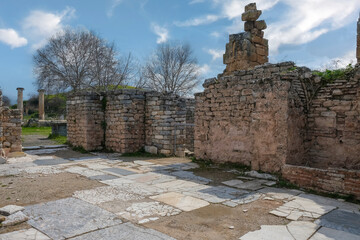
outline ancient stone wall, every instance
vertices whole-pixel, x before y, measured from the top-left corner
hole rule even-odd
[[[357,49],[356,51],[357,63],[360,63],[360,16],[357,23]]]
[[[22,152],[21,131],[21,119],[22,117],[21,110],[14,109],[10,109],[7,107],[3,107],[2,102],[2,93],[0,90],[0,148],[7,154],[10,152]]]
[[[309,162],[308,166],[326,169],[327,168],[360,169],[360,85],[359,81],[360,77],[360,67],[356,76],[345,79],[337,80],[319,89],[313,100],[311,102],[309,112],[307,116],[308,125],[307,126],[307,137],[306,142],[308,149],[308,154],[307,158]]]
[[[217,79],[205,80],[203,93],[196,94],[195,127],[195,157],[221,162],[236,162],[251,166],[254,170],[273,171],[280,171],[282,165],[290,158],[295,158],[303,159],[302,140],[298,140],[301,133],[297,130],[305,125],[305,119],[302,115],[303,101],[297,92],[299,84],[290,84],[299,80],[299,75],[291,73],[294,63],[289,62],[274,65],[270,64],[257,67],[253,70],[235,72],[230,76],[223,76]],[[288,152],[292,152],[294,156],[290,157]]]
[[[305,188],[309,188],[318,191],[330,193],[338,193],[342,194],[353,195],[360,200],[360,171],[337,169],[321,169],[289,165],[282,166],[282,175],[284,178],[297,185]]]
[[[185,132],[186,130],[185,148],[190,151],[193,152],[194,150],[194,134],[195,114],[195,99],[189,99],[187,100],[186,109],[186,125]]]
[[[144,122],[145,118],[144,114],[145,104],[145,95],[143,91],[131,90],[121,90],[117,91],[111,92],[106,95],[106,109],[105,113],[106,131],[105,144],[106,148],[114,151],[123,153],[128,152],[135,152],[144,147],[145,131],[145,127]]]
[[[80,146],[87,150],[92,150],[101,149],[103,143],[103,137],[104,133],[103,129],[104,121],[103,102],[100,96],[94,93],[80,93],[75,96],[72,96],[67,102],[67,119],[68,141],[74,146]]]
[[[193,125],[187,128],[186,125],[188,111],[194,111],[194,101],[189,101],[174,95],[169,96],[165,96],[155,92],[137,90],[133,89],[126,89],[106,93],[96,94],[87,93],[74,96],[67,102],[68,118],[68,139],[71,144],[75,146],[81,146],[88,150],[92,150],[102,148],[122,153],[136,152],[143,148],[147,151],[153,153],[160,153],[169,155],[184,151],[186,143],[187,132],[189,137],[192,137]],[[190,117],[188,121],[194,121]]]
[[[152,146],[157,148],[159,153],[167,155],[174,154],[178,151],[180,152],[185,150],[184,148],[186,136],[186,131],[185,133],[186,125],[187,103],[186,99],[173,96],[164,96],[159,93],[151,93],[147,93],[146,98],[147,98],[146,105],[146,147]]]
[[[226,67],[224,74],[230,74],[234,71],[245,70],[253,68],[255,66],[263,64],[268,62],[268,40],[264,38],[264,31],[267,27],[267,26],[264,20],[258,21],[256,20],[261,16],[262,11],[256,9],[256,3],[251,3],[253,4],[249,4],[245,7],[245,11],[242,15],[242,20],[245,21],[244,28],[245,32],[237,34],[233,34],[229,36],[229,42],[226,46],[226,51],[223,57],[223,61]]]

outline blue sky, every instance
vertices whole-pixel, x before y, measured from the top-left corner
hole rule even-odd
[[[32,56],[37,49],[45,45],[50,36],[67,26],[84,28],[95,31],[102,37],[115,43],[119,51],[124,54],[131,52],[140,62],[145,60],[160,43],[168,41],[182,41],[191,45],[201,67],[203,79],[216,76],[223,71],[222,57],[229,34],[237,33],[243,31],[243,23],[240,18],[246,4],[255,1],[241,0],[64,0],[59,1],[39,0],[0,0],[0,85],[4,94],[15,100],[17,87],[25,87],[24,95],[26,99],[32,94],[36,93],[36,87],[32,84],[35,80],[33,73]],[[333,60],[340,60],[339,65],[342,66],[355,61],[356,25],[360,9],[360,0],[257,0],[258,9],[264,10],[261,19],[265,19],[269,27],[265,31],[265,37],[269,39],[270,49],[270,62],[290,61],[313,68],[324,68],[332,65]],[[197,90],[201,91],[201,85]]]

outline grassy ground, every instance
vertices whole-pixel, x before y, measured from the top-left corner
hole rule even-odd
[[[40,135],[49,136],[51,133],[51,127],[23,127],[22,130],[22,135]]]
[[[40,135],[45,136],[59,144],[66,144],[67,142],[67,137],[64,136],[54,135],[51,134],[51,127],[23,127],[22,130],[22,134],[23,136],[30,135]]]
[[[54,135],[50,134],[48,138],[52,140],[53,140],[59,144],[67,144],[67,138],[66,136]]]

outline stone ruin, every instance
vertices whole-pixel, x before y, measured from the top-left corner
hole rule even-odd
[[[356,53],[357,63],[360,63],[360,16],[357,23],[357,49]]]
[[[360,64],[356,65],[352,72],[339,79],[327,82],[306,67],[298,67],[292,62],[268,64],[268,41],[262,37],[266,25],[264,21],[257,21],[261,14],[254,3],[245,6],[245,12],[242,17],[245,22],[245,33],[231,35],[224,57],[225,71],[216,78],[206,80],[203,85],[205,91],[195,94],[195,101],[183,99],[176,96],[165,96],[158,93],[138,90],[120,90],[104,94],[80,93],[72,97],[67,103],[68,119],[68,141],[75,146],[81,146],[87,150],[107,149],[122,153],[135,152],[143,148],[149,152],[170,155],[183,153],[186,148],[194,151],[196,158],[211,160],[215,162],[232,162],[250,166],[254,170],[280,173],[286,179],[300,186],[331,193],[351,194],[360,200]],[[359,30],[360,32],[360,19],[358,23],[357,56],[359,62],[360,47]]]
[[[105,149],[123,153],[131,153],[136,152],[142,149],[153,154],[176,155],[183,156],[185,150],[193,151],[193,144],[194,100],[182,98],[175,95],[165,95],[155,92],[131,89],[125,89],[99,94],[91,92],[78,93],[71,97],[67,103],[67,121],[68,141],[74,146],[80,146],[87,150],[94,150]]]
[[[11,109],[3,106],[2,97],[2,93],[0,90],[0,157],[5,157],[11,152],[22,152],[21,131],[21,121],[22,117],[21,110],[15,109]]]
[[[234,71],[250,69],[254,67],[268,62],[268,40],[264,38],[264,31],[267,27],[267,26],[264,20],[257,21],[262,13],[262,10],[257,10],[256,3],[252,3],[245,6],[245,11],[242,15],[242,20],[245,21],[244,28],[245,32],[237,34],[233,34],[229,36],[229,43],[226,44],[226,51],[223,57],[223,63],[226,64],[226,68],[223,74],[230,74]]]
[[[206,80],[203,85],[204,91],[195,95],[196,100],[195,121],[194,150],[196,158],[211,160],[215,162],[233,162],[250,166],[254,170],[281,173],[283,177],[301,186],[334,193],[353,194],[360,200],[360,64],[356,65],[352,73],[331,82],[326,82],[306,67],[298,67],[292,62],[273,64],[267,63],[267,41],[261,38],[265,24],[256,21],[262,12],[256,10],[255,4],[246,5],[244,16],[246,33],[231,35],[223,60],[227,65],[224,73],[216,78]],[[359,62],[359,34],[358,36],[357,50]],[[257,45],[254,39],[258,42],[263,41],[263,45]],[[360,30],[360,22],[358,22],[358,34]],[[254,61],[260,56],[260,61]]]

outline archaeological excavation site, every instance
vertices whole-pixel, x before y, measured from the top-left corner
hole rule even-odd
[[[43,88],[38,91],[38,120],[25,119],[27,105],[23,105],[23,88],[18,88],[17,109],[4,106],[0,90],[0,239],[42,239],[155,239],[182,239],[303,240],[360,239],[360,17],[353,29],[356,33],[356,63],[340,70],[317,71],[290,61],[269,64],[269,51],[272,43],[266,38],[267,24],[254,2],[246,5],[241,17],[244,24],[243,32],[229,35],[223,56],[224,71],[213,77],[202,81],[201,91],[189,96],[163,92],[141,87],[71,91],[66,96],[66,118],[59,120],[47,120],[46,92]],[[32,137],[23,129],[36,129],[40,130],[47,128],[52,137],[61,136],[67,140],[61,144],[39,133]]]

